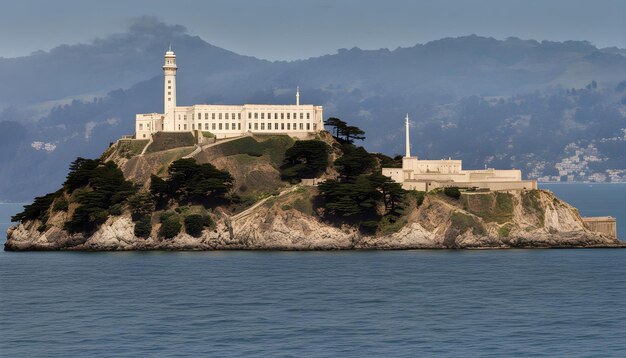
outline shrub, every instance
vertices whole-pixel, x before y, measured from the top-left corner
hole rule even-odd
[[[163,213],[161,217],[162,219],[162,224],[159,230],[159,236],[167,239],[172,238],[179,234],[182,227],[179,215],[172,213],[170,215],[166,215],[163,221]]]
[[[63,197],[60,198],[54,202],[53,209],[55,211],[67,211],[69,206],[69,202]]]
[[[109,213],[112,215],[117,216],[122,215],[122,205],[118,203],[114,205],[109,208]]]
[[[193,214],[185,217],[184,219],[185,227],[185,231],[190,235],[196,237],[200,237],[202,233],[203,228],[212,226],[212,221],[208,215]]]
[[[444,189],[444,194],[449,197],[456,199],[459,199],[461,195],[461,193],[458,187],[447,187],[445,188]]]
[[[416,207],[420,207],[424,200],[426,192],[423,191],[411,190],[409,191],[410,195],[414,197],[416,201]]]
[[[139,219],[135,224],[134,231],[135,236],[143,238],[146,238],[150,236],[152,228],[151,219],[149,216],[145,216],[140,218]]]

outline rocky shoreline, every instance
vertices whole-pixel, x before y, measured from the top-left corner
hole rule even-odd
[[[314,215],[294,209],[282,210],[285,204],[302,194],[301,190],[265,203],[242,215],[233,217],[224,212],[217,212],[215,226],[204,230],[198,238],[182,232],[171,239],[161,239],[155,234],[145,239],[133,235],[134,224],[129,214],[111,217],[94,233],[88,237],[80,233],[70,235],[62,227],[66,213],[60,212],[48,221],[54,224],[44,232],[37,231],[41,223],[36,221],[18,224],[7,231],[6,251],[60,250],[77,251],[214,250],[277,250],[286,251],[333,250],[402,250],[425,249],[501,249],[524,248],[626,248],[626,243],[609,236],[589,231],[584,225],[576,210],[547,191],[537,191],[542,215],[531,212],[523,205],[525,192],[518,191],[509,193],[513,199],[512,217],[506,222],[494,222],[473,214],[471,209],[464,210],[454,203],[440,196],[428,195],[422,204],[408,215],[408,222],[398,231],[382,235],[364,235],[350,225],[334,226],[324,222]],[[503,232],[502,227],[509,227],[511,231]],[[457,217],[463,218],[459,224]]]

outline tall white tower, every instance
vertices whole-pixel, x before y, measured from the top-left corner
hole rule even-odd
[[[296,105],[300,106],[299,105],[300,103],[300,95],[299,86],[297,86],[296,97]]]
[[[176,59],[176,54],[172,51],[171,44],[168,50],[165,54],[163,70],[164,74],[164,130],[174,130],[174,111],[176,107],[176,74],[177,70]]]
[[[410,144],[409,125],[409,117],[407,112],[405,119],[406,119],[405,125],[406,127],[406,153],[405,157],[409,158],[411,156],[410,153]]]

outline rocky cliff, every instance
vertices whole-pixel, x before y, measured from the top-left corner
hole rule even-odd
[[[235,176],[235,191],[255,194],[256,204],[237,210],[227,207],[199,208],[212,218],[212,224],[193,236],[182,230],[176,235],[167,239],[158,234],[161,225],[157,211],[150,215],[151,228],[146,238],[135,236],[136,223],[127,209],[110,216],[94,231],[88,234],[67,232],[65,226],[75,207],[71,199],[68,210],[49,210],[42,219],[28,220],[8,229],[5,250],[281,250],[399,249],[456,249],[562,247],[625,247],[626,243],[611,237],[589,231],[584,225],[577,210],[559,199],[549,191],[465,192],[458,198],[449,197],[442,192],[430,192],[422,197],[408,200],[403,214],[395,223],[382,227],[374,234],[365,234],[353,225],[331,221],[323,215],[324,209],[316,204],[317,187],[293,186],[281,181],[275,163],[281,159],[272,154],[272,144],[259,145],[260,155],[247,156],[235,150],[236,145],[206,148],[199,152],[198,161],[210,161],[221,167],[230,168]],[[150,174],[160,174],[175,158],[190,154],[194,147],[141,155],[122,153],[119,146],[102,155],[118,163],[126,178],[148,186]],[[330,169],[325,175],[336,175]],[[188,207],[183,210],[196,210]]]
[[[375,235],[364,235],[354,228],[347,225],[338,227],[325,222],[306,204],[309,197],[315,193],[315,188],[301,187],[289,193],[268,199],[257,206],[240,214],[230,216],[223,212],[215,212],[216,222],[215,226],[202,232],[201,237],[194,237],[183,232],[170,239],[157,238],[158,226],[154,228],[153,235],[145,239],[134,236],[134,224],[129,214],[111,217],[94,233],[88,237],[83,234],[68,234],[59,224],[63,222],[65,213],[49,219],[56,223],[42,233],[38,229],[41,223],[36,221],[23,223],[9,229],[5,246],[7,250],[232,250],[330,250],[353,249],[448,249],[592,247],[626,247],[625,243],[607,236],[591,232],[585,228],[576,210],[547,191],[471,194],[462,196],[458,201],[435,194],[428,194],[421,205],[410,211],[403,226],[394,232]],[[497,203],[496,195],[506,195],[512,204],[503,217],[493,218],[494,208],[478,212],[470,207],[476,201]]]

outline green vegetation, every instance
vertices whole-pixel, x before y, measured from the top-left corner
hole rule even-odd
[[[67,213],[69,206],[69,202],[65,198],[61,196],[56,199],[53,205],[53,211],[66,211]]]
[[[196,144],[196,140],[191,132],[183,132],[179,133],[169,132],[157,132],[153,134],[153,143],[147,148],[146,153],[151,153],[158,152],[181,147],[186,147],[193,146]]]
[[[34,200],[32,204],[25,205],[23,211],[11,217],[11,221],[18,222],[23,222],[29,220],[38,220],[45,221],[44,218],[47,218],[47,214],[50,207],[52,203],[57,195],[56,193],[51,193],[43,196],[37,197]]]
[[[202,133],[203,137],[208,138],[213,138],[216,136],[212,133],[207,131],[203,131]]]
[[[139,218],[135,223],[134,232],[135,236],[143,238],[146,238],[150,236],[152,229],[151,219],[150,216],[146,216]]]
[[[328,160],[329,148],[327,144],[318,140],[304,140],[298,141],[285,152],[285,156],[281,170],[281,178],[293,183],[299,182],[302,178],[313,178],[317,177],[325,171],[328,165]]]
[[[498,229],[498,236],[501,237],[509,237],[510,233],[512,229],[512,225],[510,224],[506,224]]]
[[[512,220],[513,216],[514,205],[515,205],[513,196],[510,194],[502,192],[491,192],[487,193],[482,193],[468,194],[464,195],[465,205],[466,209],[473,214],[478,216],[487,222],[493,222],[504,223]]]
[[[179,234],[181,230],[182,226],[180,219],[180,215],[174,212],[169,211],[161,213],[160,218],[161,226],[159,230],[159,236],[167,239],[172,238]]]
[[[92,190],[86,190],[76,193],[75,200],[79,205],[74,212],[70,221],[65,223],[65,228],[70,232],[92,232],[108,218],[110,208],[117,204],[125,202],[126,198],[134,194],[136,190],[131,181],[126,181],[122,172],[114,162],[101,163],[100,160],[85,160],[79,157],[71,166],[70,172],[64,185],[68,192],[76,188],[76,185],[85,186]]]
[[[471,229],[472,232],[477,235],[482,235],[486,234],[484,227],[474,217],[455,211],[450,215],[451,222],[451,226],[457,229],[461,234]]]
[[[348,181],[359,176],[358,175],[372,173],[376,168],[376,159],[362,147],[356,147],[352,145],[343,144],[342,148],[344,155],[336,160],[335,160],[334,165],[341,175],[343,179]]]
[[[323,123],[326,125],[332,127],[331,133],[338,141],[350,144],[354,142],[354,140],[365,140],[365,135],[364,137],[365,132],[359,128],[355,126],[350,126],[345,122],[338,118],[330,117]]]
[[[372,233],[378,230],[381,220],[385,220],[385,227],[395,223],[404,213],[405,192],[400,185],[389,178],[380,174],[377,168],[377,160],[362,147],[357,147],[345,140],[341,148],[345,155],[335,161],[334,165],[340,175],[339,180],[329,180],[319,185],[319,197],[325,212],[325,217],[333,221],[356,223],[363,232]],[[336,127],[336,131],[341,132],[341,127]]]
[[[407,192],[409,196],[414,198],[416,203],[416,207],[419,208],[422,204],[424,200],[426,193],[427,192],[414,190],[410,190]]]
[[[458,187],[445,187],[443,191],[445,195],[454,199],[459,199],[461,195],[461,193]]]
[[[530,190],[522,193],[522,204],[525,210],[529,212],[536,217],[539,222],[543,226],[545,223],[545,210],[540,201],[540,190]]]
[[[185,230],[188,234],[194,237],[201,237],[202,231],[205,227],[211,227],[215,225],[208,215],[192,214],[184,217]]]
[[[127,139],[129,140],[119,140],[118,145],[117,151],[120,156],[128,159],[135,155],[139,155],[142,151],[144,147],[148,144],[149,140],[133,140]]]
[[[155,175],[151,175],[151,185],[150,190],[151,194],[158,206],[162,206],[167,205],[168,201],[172,199],[180,203],[196,203],[204,205],[205,207],[214,206],[225,200],[226,194],[231,190],[233,183],[233,177],[226,171],[218,170],[211,164],[197,164],[193,158],[176,160],[169,167],[169,178],[164,180]]]
[[[262,141],[260,137],[246,137],[224,143],[218,146],[219,149],[224,156],[228,156],[240,154],[246,154],[250,156],[257,157],[265,155],[269,158],[271,163],[277,168],[281,165],[285,156],[285,151],[295,143],[294,139],[286,135],[273,135],[263,139]]]

